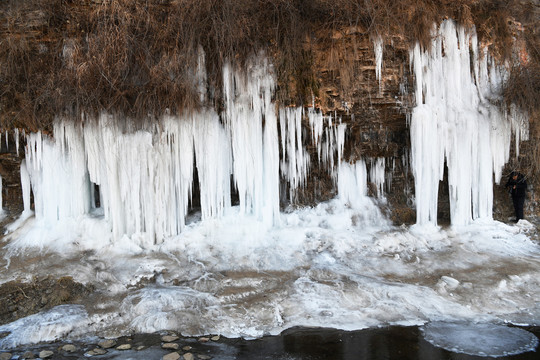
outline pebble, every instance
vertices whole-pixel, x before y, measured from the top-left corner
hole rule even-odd
[[[176,352],[174,352],[163,356],[162,360],[176,360],[180,359],[180,355]]]
[[[77,351],[77,347],[75,345],[71,344],[66,344],[61,347],[61,350],[68,352],[73,352]]]
[[[40,358],[45,359],[51,357],[54,353],[53,351],[47,350],[42,350],[44,351],[40,351],[39,356]]]
[[[117,343],[116,340],[112,339],[105,339],[107,340],[100,341],[98,344],[101,348],[106,349],[114,347]]]
[[[92,350],[91,350],[84,354],[90,356],[103,355],[107,353],[107,350],[100,348],[96,348]]]
[[[27,351],[23,353],[21,357],[23,359],[34,359],[35,357],[34,353],[30,351]]]
[[[173,342],[179,339],[179,337],[175,335],[164,335],[166,336],[162,336],[161,340],[164,342],[168,343]]]
[[[160,346],[164,349],[173,350],[178,350],[179,348],[179,344],[175,343],[169,342],[168,343],[164,343]]]
[[[193,360],[195,359],[193,354],[191,353],[187,353],[183,355],[183,359],[186,360]]]
[[[210,338],[206,337],[202,337],[198,339],[198,341],[204,343],[210,341]]]
[[[183,349],[181,350],[185,351],[189,351],[193,348],[192,347],[188,345],[181,348]]]
[[[219,341],[220,340],[220,336],[218,335],[214,336],[210,339],[213,341]]]
[[[136,350],[136,351],[140,351],[145,349],[147,347],[143,345],[141,345],[137,347]]]
[[[117,347],[116,346],[116,350],[128,350],[132,348],[132,345],[130,344],[123,344],[121,345]]]
[[[10,353],[1,353],[0,356],[0,360],[10,360],[12,358],[12,354]]]
[[[208,360],[212,358],[211,356],[205,355],[198,355],[198,359],[204,360]]]

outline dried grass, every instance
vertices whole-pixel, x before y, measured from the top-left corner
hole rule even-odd
[[[451,0],[204,0],[26,0],[5,0],[0,3],[0,77],[0,127],[7,128],[47,129],[55,115],[66,113],[78,118],[81,113],[118,112],[138,121],[156,118],[167,109],[174,113],[200,106],[194,74],[201,46],[206,55],[206,66],[209,82],[209,106],[221,107],[221,69],[226,60],[241,64],[251,55],[263,49],[273,58],[278,78],[277,98],[284,103],[310,103],[312,94],[318,95],[319,85],[313,50],[315,46],[344,51],[331,35],[353,28],[373,36],[398,36],[411,44],[418,40],[425,46],[429,45],[432,25],[447,17],[456,19],[463,24],[476,24],[480,37],[502,58],[508,57],[513,35],[513,19],[535,22],[521,1]],[[355,50],[353,46],[348,60],[331,65],[345,82],[353,81]],[[532,62],[539,62],[538,47],[530,51]],[[527,47],[537,46],[537,36],[527,39]]]

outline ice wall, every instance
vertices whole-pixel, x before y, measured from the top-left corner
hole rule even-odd
[[[255,217],[265,228],[279,223],[280,177],[288,183],[291,196],[304,185],[309,172],[310,158],[304,144],[310,140],[318,147],[319,159],[337,179],[337,169],[343,152],[345,125],[312,109],[305,110],[301,107],[279,108],[273,100],[274,82],[272,65],[263,57],[256,57],[249,62],[245,71],[227,64],[223,70],[225,110],[220,115],[213,108],[204,108],[177,116],[164,115],[157,124],[148,125],[145,130],[130,131],[123,128],[124,120],[109,114],[102,114],[96,119],[84,119],[82,126],[68,119],[58,119],[55,123],[52,137],[36,133],[27,136],[26,158],[21,167],[21,176],[25,210],[30,212],[30,190],[34,194],[35,217],[49,225],[91,214],[103,217],[110,226],[114,239],[137,234],[150,244],[178,234],[183,231],[192,199],[194,181],[198,181],[201,220],[221,218],[231,205],[232,191],[239,197],[239,215]],[[311,139],[303,134],[306,124],[301,124],[305,118],[318,129]],[[198,78],[203,82],[206,77],[200,65]],[[199,86],[202,100],[205,96],[203,86]]]
[[[454,225],[464,225],[477,218],[488,218],[492,217],[493,195],[493,181],[499,182],[504,164],[508,161],[512,132],[526,136],[526,121],[509,115],[491,102],[499,98],[500,86],[506,74],[505,69],[496,65],[485,49],[479,47],[474,29],[466,30],[448,19],[435,32],[432,47],[423,51],[418,43],[410,52],[411,64],[416,80],[415,88],[416,105],[413,110],[410,124],[411,142],[411,164],[415,180],[417,224],[437,223],[437,204],[439,181],[443,179],[444,167],[448,167],[451,220]]]

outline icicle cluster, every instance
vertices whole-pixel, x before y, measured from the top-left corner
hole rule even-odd
[[[488,218],[492,217],[493,193],[493,176],[499,183],[503,166],[508,161],[512,130],[519,134],[525,134],[527,130],[519,127],[521,123],[513,119],[507,119],[507,115],[489,101],[498,95],[505,73],[504,69],[496,66],[486,50],[481,55],[475,31],[467,31],[450,20],[443,22],[435,35],[431,49],[422,52],[418,43],[410,53],[411,63],[416,79],[416,106],[413,110],[410,126],[411,140],[411,166],[415,177],[417,224],[436,223],[438,190],[439,182],[443,177],[445,163],[448,168],[451,218],[452,224],[463,225],[477,218]]]
[[[157,126],[153,126],[144,131],[127,132],[120,128],[123,120],[104,113],[97,119],[84,121],[84,125],[75,125],[72,121],[59,119],[55,122],[52,139],[38,132],[27,137],[26,158],[21,167],[21,178],[25,211],[30,212],[30,192],[33,191],[36,217],[50,224],[92,213],[101,214],[110,226],[115,240],[127,235],[144,233],[155,242],[180,233],[185,226],[185,220],[191,203],[195,177],[197,173],[202,220],[221,217],[231,205],[231,190],[236,190],[239,200],[240,216],[254,216],[266,226],[271,226],[279,221],[279,203],[280,173],[288,181],[291,194],[304,185],[309,172],[310,158],[304,147],[302,124],[305,114],[302,107],[278,109],[271,97],[274,91],[273,68],[264,57],[253,58],[244,72],[227,65],[223,69],[225,109],[221,115],[209,108],[177,116],[164,116]],[[313,109],[308,109],[307,116],[314,127],[313,140],[318,149],[319,160],[331,167],[334,178],[343,153],[345,124],[332,125],[332,117],[324,117]],[[205,97],[203,82],[205,82],[204,65],[197,68],[201,100]],[[278,114],[281,133],[281,165],[278,127]]]
[[[335,183],[337,182],[339,165],[342,161],[345,139],[346,124],[341,123],[341,118],[337,118],[330,116],[325,116],[313,108],[309,108],[307,114],[312,136],[312,142],[317,148],[318,162],[330,171],[331,176]]]

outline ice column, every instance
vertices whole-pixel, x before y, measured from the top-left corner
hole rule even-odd
[[[448,20],[443,22],[435,35],[431,49],[422,51],[418,43],[410,52],[411,64],[416,80],[415,88],[416,105],[412,113],[410,126],[411,140],[411,164],[415,179],[417,224],[436,223],[438,190],[439,182],[443,178],[445,163],[448,167],[451,219],[453,225],[464,225],[477,218],[488,218],[492,217],[493,193],[493,173],[498,183],[502,168],[508,159],[512,131],[521,131],[516,121],[507,119],[507,115],[489,101],[497,98],[504,75],[504,69],[496,66],[485,51],[481,57],[474,29],[467,31]]]
[[[367,197],[367,170],[364,160],[360,160],[353,164],[340,163],[339,170],[338,191],[340,200],[345,203],[349,203],[351,206],[356,207],[364,202]]]
[[[229,65],[224,66],[223,77],[226,110],[224,114],[226,126],[230,135],[233,173],[236,187],[239,194],[241,214],[252,214],[268,224],[278,220],[279,208],[279,148],[277,144],[277,125],[275,111],[275,105],[271,100],[274,89],[273,68],[266,58],[260,57],[251,59],[247,67],[248,71],[236,71]]]
[[[339,166],[338,177],[338,190],[339,196],[338,200],[351,209],[351,220],[354,225],[364,228],[374,226],[380,228],[388,225],[388,220],[382,214],[379,208],[367,194],[367,178],[368,174],[365,161],[360,160],[354,163],[341,162]]]

